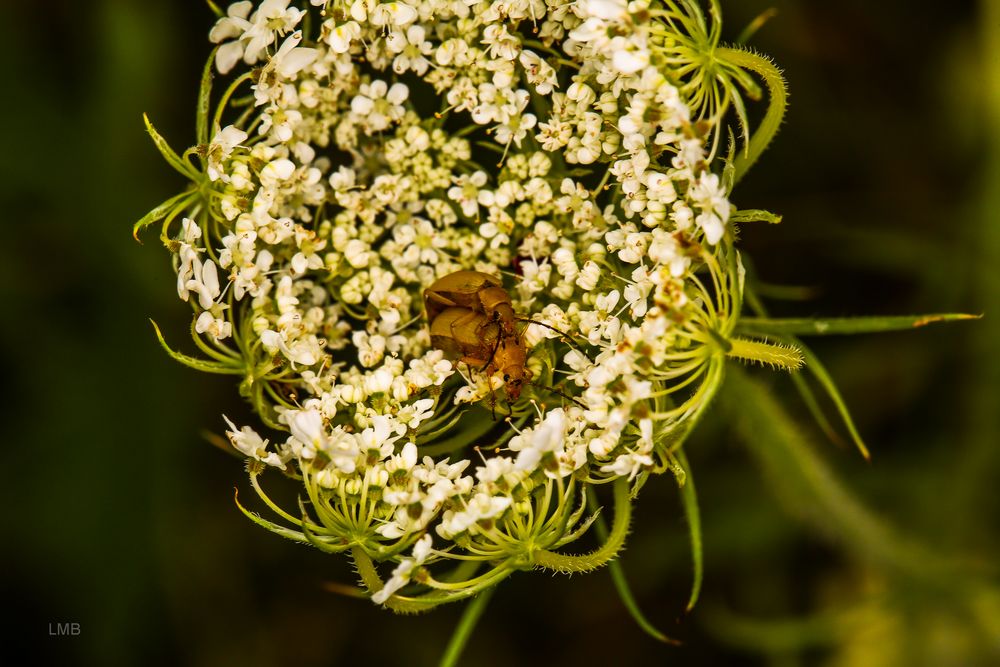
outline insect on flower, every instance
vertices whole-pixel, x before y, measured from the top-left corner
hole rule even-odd
[[[510,297],[499,279],[486,273],[464,270],[442,276],[423,292],[433,346],[444,351],[449,357],[458,359],[485,372],[490,376],[501,372],[508,399],[513,402],[519,398],[522,384],[531,380],[531,371],[525,367],[527,352],[523,339],[515,327],[516,318]]]

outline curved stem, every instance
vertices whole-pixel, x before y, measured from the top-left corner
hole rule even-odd
[[[792,512],[815,527],[819,532],[857,554],[918,580],[944,582],[954,574],[953,563],[925,547],[902,536],[860,502],[816,453],[765,385],[734,368],[726,385],[724,405],[736,424],[750,452],[771,480],[773,490]]]
[[[466,606],[461,618],[450,640],[440,663],[440,667],[453,667],[457,665],[466,644],[479,619],[486,607],[496,588],[495,586],[485,590],[477,596]]]
[[[742,330],[778,335],[799,335],[804,336],[847,335],[910,330],[937,323],[981,319],[982,315],[961,313],[938,313],[934,314],[893,316],[868,316],[832,318],[783,318],[745,317],[741,319],[739,325]]]
[[[740,48],[720,47],[716,52],[720,60],[736,67],[749,69],[762,77],[769,91],[769,106],[758,128],[751,136],[747,150],[736,157],[734,161],[734,184],[738,182],[757,160],[770,143],[780,126],[787,108],[787,86],[781,72],[768,58]]]
[[[379,591],[385,586],[372,560],[359,545],[351,548],[351,553],[356,569],[365,587],[371,594]],[[384,606],[397,613],[413,614],[426,611],[431,607],[400,600],[394,596],[389,598],[384,602]]]
[[[692,555],[693,579],[691,592],[687,606],[686,611],[690,612],[696,604],[700,594],[704,573],[701,528],[700,513],[691,469],[683,448],[678,448],[675,455],[678,461],[685,472],[685,481],[681,489],[682,501],[689,528],[689,536]]]
[[[601,567],[617,556],[625,541],[631,517],[631,502],[629,498],[629,484],[625,478],[618,478],[614,483],[614,498],[615,508],[612,527],[608,538],[601,547],[588,554],[582,555],[565,555],[546,550],[539,550],[532,555],[537,566],[563,573],[570,573],[591,571]]]
[[[640,608],[630,587],[623,567],[620,560],[613,560],[609,565],[609,570],[615,587],[624,606],[642,630],[655,639],[664,643],[679,644],[679,643],[661,632],[647,619]],[[608,529],[603,517],[597,516],[594,524],[595,532],[599,539],[606,540],[608,536]],[[598,512],[597,499],[592,487],[587,489],[586,500],[588,508],[593,512]]]

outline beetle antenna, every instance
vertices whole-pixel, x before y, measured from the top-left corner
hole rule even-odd
[[[553,387],[549,387],[531,382],[528,383],[537,388],[544,389],[560,396],[574,403],[580,407],[586,410],[587,406],[575,398],[570,396],[563,392]]]
[[[543,322],[541,322],[528,318],[515,318],[519,321],[534,324],[545,327],[555,332],[564,338],[567,343],[582,354],[584,354],[583,351],[577,343],[573,340],[572,336],[554,327]]]

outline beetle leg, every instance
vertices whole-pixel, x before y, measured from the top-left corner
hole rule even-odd
[[[468,366],[470,371],[474,368],[479,369],[479,364],[482,364],[482,359],[466,355],[457,360],[464,363]]]
[[[500,346],[502,341],[503,341],[503,337],[498,335],[497,340],[486,363],[481,370],[485,371],[492,363],[495,357],[496,353]]]

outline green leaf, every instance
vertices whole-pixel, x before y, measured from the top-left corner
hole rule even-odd
[[[852,419],[850,412],[832,377],[817,356],[797,339],[788,338],[797,344],[806,362],[806,368],[818,381],[834,404],[855,445],[865,459],[870,461],[871,455]]]
[[[490,141],[475,141],[474,145],[496,152],[498,154],[503,155],[504,151],[503,147],[494,142]]]
[[[188,205],[195,196],[195,194],[190,192],[184,192],[170,198],[154,208],[133,225],[133,236],[135,240],[141,243],[138,235],[141,230],[150,225],[168,216],[178,207],[182,208]]]
[[[688,461],[684,452],[681,448],[675,455],[685,471],[685,482],[681,489],[682,502],[689,529],[689,536],[692,555],[693,576],[692,589],[686,609],[689,613],[696,604],[700,595],[704,575],[703,554],[703,547],[700,516],[695,486]]]
[[[742,155],[745,159],[749,149],[749,143],[751,132],[750,125],[745,103],[738,89],[733,85],[731,92],[731,100],[737,116],[742,144]]]
[[[843,440],[832,426],[825,413],[822,409],[815,393],[802,374],[790,374],[797,390],[817,424],[830,441],[839,446],[845,445]]]
[[[309,534],[289,528],[265,519],[258,514],[247,509],[238,500],[238,488],[234,493],[234,501],[240,511],[254,523],[280,536],[302,544],[315,546],[328,553],[339,553],[347,550],[349,545],[334,545],[321,541],[317,545],[317,538],[313,535],[311,540]]]
[[[209,119],[213,70],[216,53],[220,47],[216,46],[211,52],[204,67],[200,85],[196,117],[196,132],[197,142],[201,145],[208,145],[210,137]]]
[[[628,583],[624,568],[619,558],[609,563],[609,569],[613,582],[621,600],[633,619],[642,630],[658,641],[671,644],[680,644],[677,640],[672,639],[657,629],[645,616],[639,607]],[[587,502],[597,519],[594,524],[596,537],[601,541],[607,541],[609,533],[605,519],[596,514],[599,510],[596,497],[591,487],[587,489]]]
[[[732,191],[735,180],[735,169],[734,164],[735,160],[736,140],[731,126],[727,126],[728,141],[727,154],[723,161],[722,172],[722,182],[723,190],[729,195]]]
[[[743,45],[747,43],[759,29],[778,13],[777,8],[769,8],[761,13],[744,28],[735,41],[736,44]]]
[[[206,3],[210,9],[216,16],[218,18],[223,18],[226,14],[220,8],[213,0],[206,0]]]
[[[757,129],[752,135],[745,154],[738,155],[734,163],[734,183],[738,183],[757,160],[770,143],[780,127],[787,107],[787,85],[779,69],[766,57],[741,48],[722,47],[717,49],[717,55],[720,60],[739,71],[743,68],[753,71],[764,79],[770,98],[767,110]]]
[[[742,330],[781,335],[839,335],[908,330],[936,323],[980,319],[981,315],[957,313],[896,316],[878,316],[816,319],[810,318],[768,318],[746,317],[740,319],[739,326]]]
[[[741,209],[733,213],[729,218],[730,222],[765,222],[771,224],[779,224],[782,220],[782,216],[765,210],[757,209]]]
[[[497,427],[498,422],[488,416],[487,410],[477,405],[462,412],[460,416],[461,426],[450,430],[451,435],[431,443],[421,444],[419,450],[422,456],[438,456],[476,444],[477,440],[483,439],[489,432]]]
[[[204,360],[182,354],[171,349],[166,343],[157,324],[151,319],[157,338],[162,347],[172,358],[186,366],[200,371],[217,374],[238,375],[244,374],[244,369],[241,365],[239,366]]]
[[[182,175],[191,180],[197,180],[197,175],[191,165],[183,160],[167,143],[163,137],[157,132],[151,123],[147,115],[143,114],[144,123],[147,131],[150,135],[159,151],[166,161],[177,171]]]

